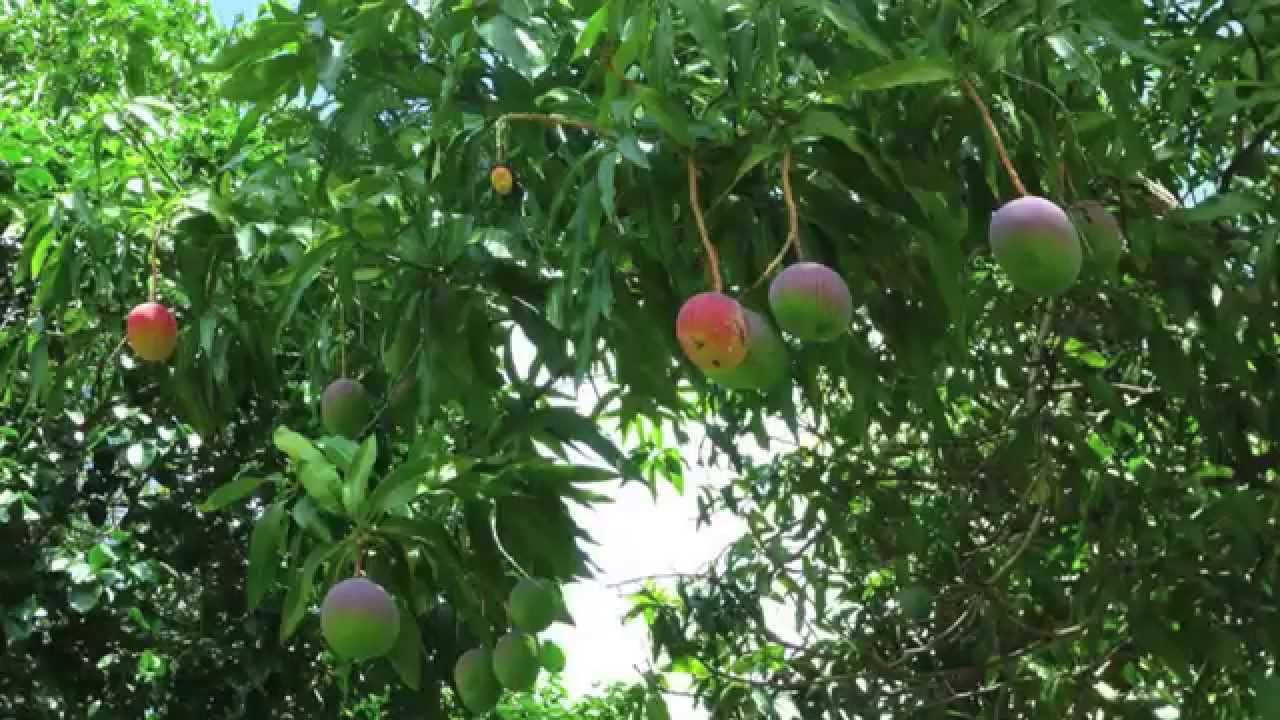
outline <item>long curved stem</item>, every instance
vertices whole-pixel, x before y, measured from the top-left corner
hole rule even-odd
[[[697,175],[697,167],[692,157],[687,160],[687,168],[689,188],[689,198],[691,209],[697,225],[701,241],[706,255],[708,267],[715,292],[723,292],[723,283],[720,271],[718,254],[710,239],[700,205]]]
[[[985,103],[969,81],[964,78],[960,78],[961,86],[978,109],[988,130],[991,135],[1000,159],[1013,185],[1020,195],[1025,196],[1029,195],[1009,157],[1000,135],[995,125],[989,110]]]
[[[787,237],[778,253],[772,260],[761,275],[749,289],[753,290],[760,286],[779,266],[790,248],[794,248],[798,259],[804,259],[804,254],[799,241],[799,217],[790,181],[791,151],[788,147],[784,152],[782,167],[782,181],[784,201],[787,207],[789,224]]]
[[[788,147],[784,153],[782,172],[782,181],[784,201],[787,207],[789,220],[788,240],[795,250],[798,259],[804,259],[805,255],[799,239],[799,222],[798,211],[793,192],[790,179],[791,161],[791,151]]]

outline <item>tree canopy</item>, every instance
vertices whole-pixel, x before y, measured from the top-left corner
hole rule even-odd
[[[445,717],[459,713],[453,665],[468,648],[493,645],[510,628],[506,598],[525,575],[570,582],[590,576],[590,542],[569,509],[607,501],[612,480],[683,488],[688,464],[727,458],[738,479],[704,495],[704,513],[743,517],[750,530],[701,575],[643,587],[633,600],[653,639],[653,668],[602,712],[661,720],[672,674],[688,675],[696,698],[717,718],[1149,717],[1168,708],[1195,719],[1266,716],[1280,709],[1277,620],[1277,288],[1280,6],[1273,2],[877,0],[483,0],[269,1],[253,24],[226,33],[195,0],[0,1],[0,516],[0,712],[21,717]],[[824,343],[785,336],[783,380],[763,390],[725,387],[686,356],[675,321],[690,296],[720,288],[771,323],[770,280],[799,256],[836,270],[854,309],[846,332]],[[1114,268],[1085,234],[1085,267],[1064,292],[1043,297],[1013,283],[989,242],[994,211],[1028,193],[1075,212],[1094,202],[1119,223],[1126,244]],[[344,662],[326,645],[316,610],[331,585],[360,572],[391,592],[402,622],[386,659]],[[127,315],[148,299],[174,310],[177,350],[161,363],[142,359],[125,337]],[[320,417],[321,394],[337,378],[358,379],[372,406],[347,438]],[[680,456],[687,427],[703,423],[714,446],[706,458]],[[795,619],[784,629],[767,619],[779,605]],[[577,409],[586,387],[600,399],[589,413]],[[748,439],[770,458],[751,461]]]

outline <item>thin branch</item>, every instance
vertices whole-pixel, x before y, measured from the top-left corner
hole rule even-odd
[[[1242,169],[1244,164],[1250,156],[1259,151],[1268,140],[1273,131],[1280,126],[1280,122],[1261,128],[1251,142],[1235,155],[1224,172],[1218,186],[1218,194],[1225,193],[1229,188],[1232,182]]]
[[[605,135],[609,133],[586,121],[578,120],[559,115],[532,113],[510,113],[500,116],[499,121],[513,121],[511,120],[537,122],[558,127],[565,126],[575,127]]]
[[[181,184],[177,182],[173,175],[164,163],[155,153],[151,147],[141,135],[137,128],[131,122],[127,121],[124,124],[128,131],[130,136],[135,140],[137,144],[159,170],[173,190],[181,192],[182,188]]]
[[[723,292],[723,283],[720,271],[718,255],[710,239],[700,205],[697,175],[697,166],[691,156],[687,161],[687,170],[689,186],[689,201],[706,255],[708,267],[715,292]]]
[[[884,670],[890,670],[904,664],[916,655],[930,651],[937,645],[959,631],[972,614],[975,606],[971,598],[965,608],[953,624],[941,632],[935,635],[923,645],[905,650],[901,657],[885,666]]]
[[[993,585],[1008,572],[1019,558],[1028,548],[1043,518],[1045,505],[1040,503],[1030,526],[1025,532],[1019,545],[1005,562],[992,576],[987,582],[988,585]]]
[[[960,78],[960,82],[965,92],[977,107],[988,130],[991,135],[1000,159],[1012,183],[1021,196],[1025,196],[1029,194],[1012,163],[999,133],[995,125],[989,110],[980,96],[969,81],[964,78]]]

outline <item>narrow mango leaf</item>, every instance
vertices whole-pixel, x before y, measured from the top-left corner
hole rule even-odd
[[[400,615],[400,628],[395,644],[387,657],[403,682],[413,690],[420,690],[421,670],[423,649],[417,619],[412,610],[402,599],[397,599]]]
[[[250,610],[256,609],[265,596],[276,576],[280,562],[279,551],[286,536],[285,509],[281,503],[273,503],[258,520],[251,535],[250,542],[247,588],[248,606]]]
[[[891,52],[887,45],[879,39],[855,5],[847,0],[797,0],[799,5],[806,6],[813,11],[821,14],[843,31],[852,45],[868,50],[886,58],[891,57]]]
[[[323,459],[305,464],[299,471],[299,478],[308,496],[312,497],[320,507],[331,512],[340,513],[344,510],[338,496],[341,489],[341,480],[336,468]]]
[[[258,26],[253,34],[236,42],[224,46],[214,59],[199,66],[200,72],[225,72],[247,61],[255,61],[266,57],[286,42],[300,35],[304,29],[302,23],[297,21],[281,22],[277,20],[267,20]]]
[[[1265,205],[1260,199],[1241,193],[1226,193],[1212,196],[1192,208],[1178,209],[1172,212],[1171,216],[1187,222],[1206,222],[1223,218],[1238,216],[1262,211]]]
[[[698,44],[700,52],[709,60],[719,76],[723,78],[728,77],[729,55],[727,40],[728,34],[725,30],[720,3],[707,0],[674,0],[688,21],[690,30]]]
[[[289,290],[285,295],[276,311],[271,333],[271,337],[278,339],[289,322],[299,303],[302,296],[324,269],[326,262],[344,245],[336,241],[331,241],[323,244],[307,253],[297,265],[291,269],[293,274]]]
[[[350,516],[357,517],[368,494],[368,483],[377,455],[376,435],[370,435],[360,446],[353,459],[342,489],[342,501]]]
[[[708,207],[708,212],[713,209],[729,195],[732,190],[743,177],[762,162],[777,152],[777,148],[771,145],[755,144],[750,149],[747,155],[738,166],[732,182],[728,185],[723,190]]]
[[[420,484],[427,479],[429,474],[436,464],[434,459],[423,459],[402,465],[385,477],[372,492],[364,506],[365,518],[372,518],[382,513],[396,509],[406,504],[417,496]]]
[[[257,488],[266,483],[280,480],[278,473],[264,477],[243,475],[224,484],[218,488],[202,503],[197,508],[202,512],[211,512],[219,510],[253,493]]]
[[[302,567],[293,572],[285,598],[279,635],[279,639],[282,644],[292,636],[305,613],[310,600],[315,574],[322,563],[332,554],[343,547],[342,543],[331,545],[319,545],[309,553]]]
[[[594,13],[583,28],[578,37],[572,57],[575,60],[585,57],[594,45],[608,22],[610,5],[607,1]]]
[[[949,64],[936,60],[920,58],[912,58],[889,63],[854,77],[847,85],[848,89],[855,91],[874,91],[907,85],[932,83],[952,79],[955,71]]]
[[[279,426],[273,434],[273,442],[278,449],[296,462],[324,461],[324,456],[308,439],[285,426]]]
[[[692,145],[693,141],[692,134],[689,127],[691,120],[684,110],[667,101],[665,97],[651,88],[640,86],[633,86],[634,90],[647,112],[662,129],[680,144],[687,147]]]

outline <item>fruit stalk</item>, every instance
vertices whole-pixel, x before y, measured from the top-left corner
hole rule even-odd
[[[149,296],[149,300],[153,302],[157,300],[159,278],[158,243],[158,238],[163,225],[158,225],[153,233],[150,250],[151,278],[151,286]]]
[[[787,207],[789,220],[788,235],[778,253],[772,260],[761,275],[749,289],[753,290],[760,286],[778,267],[784,259],[788,249],[794,247],[798,260],[803,260],[805,256],[799,240],[799,225],[798,210],[795,202],[790,179],[791,151],[789,147],[784,150],[782,166],[782,184],[784,201]]]
[[[974,103],[978,109],[988,130],[991,135],[999,157],[1012,183],[1021,196],[1029,195],[1009,157],[1000,135],[995,125],[988,108],[971,83],[966,78],[960,78],[960,82],[965,92]]]
[[[711,241],[700,206],[696,164],[691,156],[687,161],[687,169],[689,185],[689,198],[691,209],[697,225],[701,241],[706,254],[708,267],[711,277],[713,287],[716,292],[723,292],[723,282],[720,272],[718,255]]]
[[[345,313],[345,305],[341,300],[341,293],[338,294],[339,314],[339,333],[338,333],[340,373],[342,377],[347,377],[347,367],[345,345],[346,326]]]

